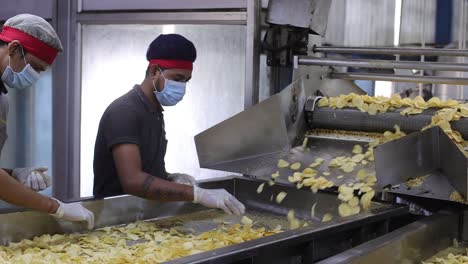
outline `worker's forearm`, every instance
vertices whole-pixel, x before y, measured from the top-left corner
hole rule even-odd
[[[12,204],[23,207],[47,213],[55,213],[59,205],[56,201],[46,196],[41,195],[30,189],[24,186],[8,175],[5,171],[0,169],[0,199]]]
[[[130,194],[144,198],[153,200],[164,201],[193,201],[194,197],[193,190],[193,186],[184,185],[175,183],[155,177],[149,174],[142,172],[140,176],[135,178],[139,179],[132,183],[133,186],[127,191]]]

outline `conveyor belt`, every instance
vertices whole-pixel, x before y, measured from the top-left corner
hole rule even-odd
[[[431,118],[438,109],[429,109],[418,115],[402,116],[400,113],[401,109],[394,112],[381,113],[374,115],[370,115],[357,109],[350,108],[334,109],[327,107],[320,107],[322,108],[317,108],[313,111],[306,111],[307,116],[307,120],[310,126],[314,128],[330,129],[354,131],[377,132],[394,131],[394,125],[399,125],[402,130],[408,133],[418,132],[425,126],[431,123]],[[468,119],[462,118],[461,120],[452,122],[452,128],[460,132],[466,140],[468,137]]]
[[[308,222],[308,226],[257,239],[173,260],[167,263],[175,264],[196,263],[237,263],[254,259],[253,263],[292,263],[290,260],[300,258],[305,259],[304,264],[328,257],[390,231],[388,222],[407,213],[408,207],[376,202],[372,203],[370,210],[350,217],[342,218],[338,216],[338,207],[340,203],[335,194],[322,192],[315,194],[307,190],[299,190],[277,185],[266,187],[260,195],[256,191],[260,181],[238,178],[233,178],[201,183],[203,188],[225,188],[232,192],[247,208],[248,216],[260,226],[271,228],[279,224],[286,226],[286,215],[289,210],[293,209],[297,218]],[[225,215],[218,211],[208,210],[192,203],[156,203],[129,196],[123,196],[103,200],[87,201],[82,204],[96,214],[96,227],[124,224],[138,220],[149,220],[164,226],[171,227],[175,225],[181,228],[179,232],[192,230],[196,233],[211,230],[222,222],[234,223],[239,221],[239,217]],[[67,232],[84,232],[84,226],[57,220],[46,214],[35,212],[22,212],[0,215],[1,237],[6,244],[44,234],[53,234]],[[288,195],[280,205],[270,199],[271,195],[276,195],[281,191],[286,191]],[[328,222],[321,222],[321,218],[326,212],[335,216]],[[315,219],[311,215],[311,208],[316,202]],[[145,241],[137,239],[130,246]]]

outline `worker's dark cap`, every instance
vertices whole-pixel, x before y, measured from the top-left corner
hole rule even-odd
[[[186,69],[193,70],[193,63],[196,59],[196,50],[194,44],[189,40],[182,36],[178,34],[161,34],[151,43],[147,51],[146,57],[149,62],[149,66],[156,64],[163,68],[175,68]]]

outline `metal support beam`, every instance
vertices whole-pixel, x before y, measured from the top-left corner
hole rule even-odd
[[[70,0],[59,0],[57,4],[56,17],[57,25],[56,29],[64,47],[64,52],[58,56],[54,65],[52,101],[53,105],[53,151],[52,155],[54,176],[53,179],[53,196],[65,201],[69,201],[79,199],[80,182],[79,173],[79,133],[80,129],[79,122],[80,91],[75,81],[79,74],[75,74],[80,71],[78,66],[79,61],[78,50],[80,39],[77,35],[76,12],[76,1]]]
[[[126,0],[79,0],[81,7],[78,11],[80,12],[95,11],[102,12],[117,11],[150,10],[184,10],[217,9],[246,9],[247,0],[199,0],[195,1],[191,0],[179,0],[175,1],[159,0],[134,0],[130,1]]]
[[[439,84],[462,85],[468,85],[468,78],[435,77],[437,76],[416,76],[402,75],[384,74],[350,73],[331,73],[329,77],[334,79],[357,80],[370,80],[379,81],[402,82],[420,83]]]
[[[161,24],[162,22],[166,24],[221,24],[244,25],[246,24],[247,14],[245,11],[239,11],[237,12],[147,12],[125,13],[83,13],[77,14],[77,21],[84,24]]]
[[[317,58],[315,57],[298,57],[295,61],[295,65],[334,66],[345,67],[370,68],[375,69],[407,69],[426,70],[449,71],[468,71],[468,64],[454,63],[426,62],[402,61],[380,60],[368,60],[346,59]]]
[[[247,41],[246,46],[246,66],[244,107],[247,108],[259,102],[259,72],[260,50],[260,24],[261,4],[260,0],[248,0],[247,5],[247,24],[246,37]]]
[[[0,21],[5,21],[10,18],[18,14],[24,13],[28,13],[36,15],[41,17],[47,20],[53,19],[53,12],[55,0],[43,0],[39,1],[33,0],[17,0],[13,1],[9,0],[0,0]]]
[[[421,55],[430,56],[468,56],[468,50],[452,49],[425,48],[402,48],[380,47],[338,47],[314,46],[312,50],[315,52],[329,53],[350,54],[365,54],[388,55],[396,55],[417,56]]]

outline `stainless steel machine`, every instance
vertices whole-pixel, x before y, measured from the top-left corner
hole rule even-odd
[[[208,188],[224,188],[235,195],[247,208],[247,215],[261,226],[270,227],[278,223],[287,228],[286,216],[289,210],[294,209],[297,217],[308,222],[307,226],[258,239],[174,260],[166,263],[315,263],[418,263],[450,245],[453,238],[465,239],[464,205],[450,201],[450,194],[457,191],[466,198],[468,193],[468,164],[465,153],[452,142],[440,128],[434,128],[419,132],[430,120],[434,110],[429,109],[419,115],[405,116],[392,112],[372,116],[353,109],[334,109],[316,106],[322,97],[351,93],[364,94],[351,80],[359,79],[433,83],[468,84],[468,79],[457,78],[340,72],[332,66],[395,69],[427,69],[457,71],[468,71],[468,65],[416,62],[331,59],[326,57],[326,53],[403,54],[420,55],[441,54],[448,56],[468,56],[468,51],[426,49],[321,47],[321,36],[325,33],[330,0],[300,0],[294,1],[270,0],[267,21],[270,25],[264,44],[270,66],[275,68],[280,80],[277,87],[281,92],[195,136],[200,166],[240,174],[232,177],[202,182],[201,186]],[[376,189],[380,191],[372,203],[370,210],[345,218],[338,216],[337,187],[354,179],[357,171],[349,173],[331,173],[328,178],[335,183],[333,187],[314,193],[308,189],[299,189],[286,178],[294,172],[285,167],[272,186],[266,186],[263,192],[257,193],[258,185],[270,180],[271,174],[278,171],[277,162],[282,159],[309,164],[319,157],[327,160],[348,154],[355,145],[366,146],[372,139],[372,133],[392,130],[395,124],[410,135],[375,148],[375,161],[358,166],[376,174],[378,179]],[[207,209],[191,203],[157,203],[129,196],[124,196],[82,203],[96,214],[96,227],[126,224],[137,220],[160,221],[191,213],[200,214],[197,218],[182,224],[199,232],[216,228],[216,220],[206,215]],[[59,221],[47,215],[34,212],[17,212],[0,215],[0,241],[2,245],[43,234],[85,232],[83,226]],[[462,118],[452,125],[468,139],[468,120]],[[410,188],[404,185],[407,179],[426,176],[426,181],[418,187]],[[276,203],[271,199],[281,191],[287,192],[287,196],[281,204]],[[238,222],[240,218],[219,214],[217,221]],[[333,214],[333,221],[322,222],[323,214]],[[311,207],[316,204],[315,214],[311,216]],[[286,82],[290,84],[282,90],[281,84]],[[326,170],[326,163],[316,170]],[[341,131],[368,133],[343,133]]]

